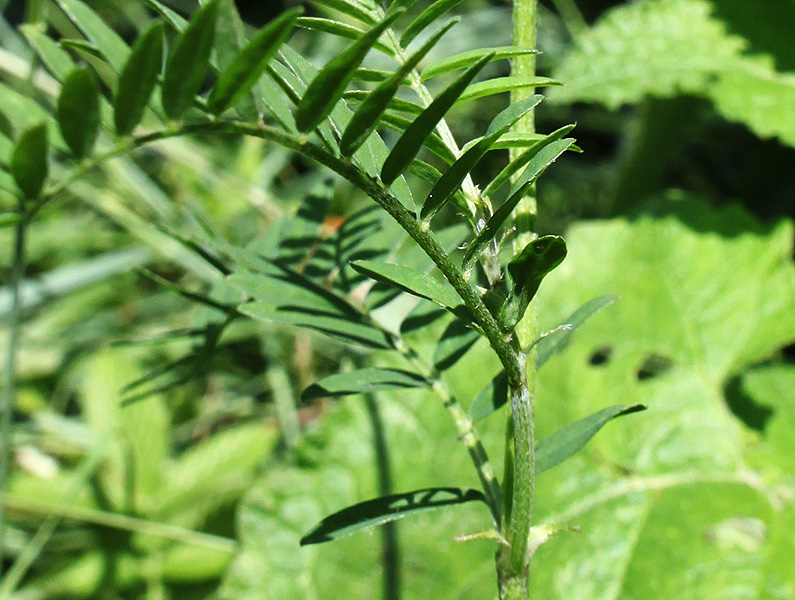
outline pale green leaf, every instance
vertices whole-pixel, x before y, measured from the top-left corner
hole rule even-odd
[[[332,375],[319,380],[306,389],[301,395],[302,400],[307,401],[319,398],[334,397],[368,393],[379,391],[408,389],[422,387],[427,387],[431,384],[422,376],[402,370],[381,368],[366,368],[349,372]]]

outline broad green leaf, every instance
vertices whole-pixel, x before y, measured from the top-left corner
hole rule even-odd
[[[548,135],[542,137],[530,145],[531,146],[503,168],[503,169],[488,185],[483,192],[484,197],[490,197],[506,183],[510,180],[513,175],[526,166],[529,161],[542,149],[548,145],[563,138],[574,129],[574,125],[572,124],[560,128]],[[573,149],[574,143],[568,148]]]
[[[296,125],[300,131],[304,132],[312,130],[331,114],[335,104],[341,99],[345,89],[369,51],[384,31],[401,15],[403,11],[396,11],[390,13],[380,22],[369,29],[352,44],[327,64],[309,84],[296,112]]]
[[[196,12],[187,27],[180,35],[166,65],[162,89],[162,102],[166,115],[172,119],[179,119],[191,106],[206,76],[214,41],[218,9],[218,0],[213,0]]]
[[[346,39],[357,40],[366,32],[358,28],[336,20],[319,17],[300,17],[295,24],[299,27],[320,32],[333,34]],[[371,47],[392,57],[393,52],[389,47],[382,43],[377,41]]]
[[[79,28],[89,41],[93,43],[116,72],[121,70],[128,56],[130,49],[120,36],[110,27],[88,6],[80,0],[56,0],[57,3],[75,25]]]
[[[476,501],[486,502],[482,493],[476,490],[463,488],[429,488],[370,500],[351,506],[327,517],[301,539],[301,546],[326,542],[393,521],[415,513]]]
[[[64,80],[57,104],[57,118],[61,133],[76,158],[83,158],[91,153],[99,133],[100,123],[100,103],[99,88],[94,73],[89,67],[76,69]]]
[[[535,95],[511,105],[498,114],[490,124],[483,138],[464,153],[444,174],[436,183],[431,190],[421,211],[421,218],[427,222],[441,209],[459,187],[467,176],[498,140],[504,134],[522,118],[535,108],[544,98],[540,95]]]
[[[37,26],[33,25],[22,25],[20,30],[34,49],[44,64],[58,81],[63,81],[71,73],[75,66],[70,56],[49,36]]]
[[[138,38],[132,48],[129,58],[120,72],[117,90],[114,100],[114,120],[116,131],[119,135],[129,135],[140,122],[154,90],[162,67],[164,26],[158,23],[152,26]]]
[[[362,260],[358,260],[350,263],[355,270],[376,280],[394,285],[408,293],[431,301],[440,306],[452,310],[462,304],[461,300],[457,294],[447,282],[441,282],[429,277],[426,273],[414,270],[400,265]]]
[[[480,254],[486,246],[497,234],[527,190],[550,165],[572,145],[573,139],[564,139],[552,143],[542,148],[531,160],[523,173],[514,185],[509,197],[492,216],[467,249],[462,261],[463,269],[467,271],[473,268]]]
[[[594,299],[583,305],[547,334],[537,340],[534,344],[536,348],[536,369],[540,368],[554,353],[563,351],[570,342],[574,332],[578,328],[590,318],[617,300],[617,295],[606,295]]]
[[[18,140],[13,152],[11,162],[11,172],[16,183],[19,188],[27,198],[36,198],[42,190],[48,174],[48,152],[49,148],[47,128],[47,124],[41,124],[25,130]]]
[[[208,107],[211,112],[217,115],[230,106],[235,104],[245,92],[249,91],[264,71],[270,58],[275,54],[279,46],[287,40],[290,36],[296,20],[303,10],[299,8],[283,13],[256,34],[219,76],[218,80],[208,99]]]
[[[460,96],[455,103],[460,104],[473,100],[497,94],[510,92],[519,89],[558,86],[564,85],[559,81],[544,77],[529,78],[517,76],[490,79],[470,85]]]
[[[408,25],[402,34],[400,40],[401,47],[405,48],[426,28],[434,21],[456,6],[461,3],[461,0],[436,0],[429,5],[421,14],[417,16],[413,22]]]
[[[385,184],[389,185],[398,178],[419,152],[425,141],[431,133],[475,77],[489,61],[491,55],[487,55],[469,68],[439,95],[414,121],[406,130],[400,138],[385,161],[381,170],[381,178]]]
[[[301,394],[301,400],[308,401],[319,398],[344,396],[349,395],[370,393],[378,391],[407,389],[430,386],[429,382],[422,376],[402,370],[382,368],[365,368],[346,373],[335,374],[324,378],[314,383]]]
[[[466,324],[456,319],[452,321],[445,330],[435,348],[433,357],[434,367],[440,372],[445,371],[454,365],[480,338],[480,334],[476,331],[466,326]]]
[[[535,449],[535,472],[539,474],[552,468],[569,458],[582,449],[593,436],[606,424],[611,420],[617,417],[645,410],[647,407],[641,404],[633,404],[633,405],[609,407],[565,427],[539,442]]]
[[[423,81],[457,70],[468,67],[486,55],[491,55],[493,61],[538,53],[536,49],[521,48],[513,46],[504,46],[502,47],[480,48],[458,54],[445,58],[433,63],[424,69],[421,76]]]
[[[452,20],[432,35],[426,43],[399,66],[395,73],[383,82],[364,99],[355,112],[344,132],[340,142],[340,150],[343,156],[350,156],[357,148],[361,146],[378,125],[379,119],[387,108],[407,76],[439,41],[445,33],[451,29],[458,21]]]

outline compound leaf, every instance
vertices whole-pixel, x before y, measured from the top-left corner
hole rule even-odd
[[[410,294],[429,300],[445,308],[451,309],[462,304],[457,294],[447,283],[443,283],[429,277],[426,273],[394,264],[374,262],[365,260],[352,261],[351,265],[356,271],[376,280],[394,285]]]
[[[427,27],[438,18],[462,2],[462,0],[436,0],[429,5],[404,31],[400,39],[400,45],[405,48]]]

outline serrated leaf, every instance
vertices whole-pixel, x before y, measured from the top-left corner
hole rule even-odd
[[[550,78],[542,77],[531,78],[516,76],[490,79],[470,85],[461,95],[455,104],[459,104],[497,94],[510,92],[519,89],[558,86],[564,85],[561,82]]]
[[[91,153],[99,133],[100,123],[100,103],[99,88],[93,71],[88,67],[76,69],[64,80],[57,103],[56,114],[61,133],[76,158],[83,158]]]
[[[537,106],[544,98],[540,95],[534,95],[509,106],[498,114],[490,124],[483,138],[464,153],[444,174],[435,184],[429,194],[422,208],[421,218],[427,222],[445,205],[462,183],[466,177],[499,139],[505,133],[517,122]]]
[[[575,330],[585,323],[588,319],[616,301],[618,296],[612,295],[605,295],[594,299],[580,307],[547,335],[537,340],[534,344],[536,348],[536,369],[540,368],[554,353],[562,351],[569,343]]]
[[[419,152],[428,137],[471,82],[487,63],[491,59],[489,54],[468,69],[440,94],[414,121],[406,130],[400,138],[385,161],[381,170],[381,179],[388,186],[399,177]]]
[[[304,132],[314,129],[331,113],[336,103],[341,99],[345,89],[369,51],[384,31],[401,15],[403,11],[393,11],[381,21],[369,29],[352,44],[326,65],[309,84],[296,112],[295,120],[298,130]]]
[[[457,363],[464,355],[480,338],[480,334],[462,322],[456,319],[450,323],[445,330],[435,348],[433,357],[434,367],[440,372],[447,370]]]
[[[631,405],[610,407],[565,427],[542,440],[536,445],[535,454],[535,472],[539,474],[552,468],[569,458],[582,449],[593,436],[606,424],[611,420],[618,417],[646,410],[646,406],[642,404],[635,404]]]
[[[212,0],[194,14],[185,30],[180,34],[166,66],[162,89],[162,102],[166,115],[172,119],[179,119],[191,106],[206,76],[214,41],[218,10],[218,0]]]
[[[507,182],[508,182],[513,175],[527,165],[527,164],[539,151],[553,142],[558,141],[573,130],[575,126],[573,124],[564,126],[534,142],[529,148],[508,164],[488,185],[483,192],[484,197],[490,197]],[[573,144],[568,148],[572,149],[575,145]]]
[[[343,156],[350,156],[357,148],[361,146],[378,125],[379,119],[387,108],[407,76],[439,41],[445,33],[451,29],[458,21],[452,20],[433,34],[425,44],[400,65],[393,75],[384,81],[364,99],[355,112],[343,134],[340,143],[340,150]]]
[[[374,262],[365,260],[357,260],[350,264],[356,271],[376,280],[394,285],[410,294],[429,300],[445,308],[452,309],[461,305],[461,300],[453,289],[445,282],[443,283],[429,277],[426,273],[394,264]]]
[[[520,178],[515,184],[509,197],[492,216],[467,249],[462,262],[463,269],[467,271],[473,267],[478,257],[489,242],[496,236],[498,232],[528,189],[549,166],[572,145],[573,140],[565,139],[554,142],[543,148],[531,159],[527,167]]]
[[[380,368],[365,368],[346,373],[335,374],[324,378],[316,382],[306,389],[301,395],[302,401],[310,401],[318,398],[335,397],[376,392],[376,391],[393,390],[428,387],[429,383],[424,377],[410,372],[396,369]]]
[[[433,63],[424,69],[421,75],[422,82],[423,81],[463,68],[467,68],[479,60],[486,55],[492,55],[492,61],[539,53],[536,49],[521,48],[513,46],[503,46],[501,47],[493,47],[481,48],[461,53],[445,58]]]
[[[217,82],[208,99],[208,110],[217,115],[233,104],[255,84],[267,66],[269,60],[277,51],[279,46],[290,37],[297,18],[303,13],[303,9],[299,8],[283,13],[255,34],[249,42],[220,74]]]
[[[429,5],[421,14],[416,17],[414,21],[407,26],[400,38],[400,45],[405,48],[426,28],[434,21],[459,4],[463,0],[436,0]]]
[[[17,142],[12,155],[11,170],[13,177],[17,185],[27,198],[36,198],[41,191],[48,174],[48,138],[47,125],[43,123],[24,131]]]
[[[114,121],[116,130],[119,135],[128,135],[137,127],[141,120],[157,83],[158,77],[161,71],[163,59],[163,42],[164,28],[162,24],[156,23],[140,36],[133,46],[128,60],[120,71],[116,95],[114,99]]]
[[[119,72],[127,59],[130,49],[120,36],[110,27],[90,8],[84,3],[79,0],[55,0],[68,17],[97,48],[115,71]]]
[[[374,499],[351,506],[327,517],[301,539],[301,546],[331,541],[359,531],[394,521],[409,515],[445,507],[476,501],[485,502],[485,498],[480,491],[464,488],[431,488]]]
[[[75,65],[68,53],[63,50],[56,42],[37,26],[33,25],[22,25],[20,30],[34,49],[44,64],[58,81],[62,81],[74,70]]]

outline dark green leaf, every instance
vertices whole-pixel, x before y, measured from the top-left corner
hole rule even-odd
[[[429,300],[443,307],[451,309],[460,305],[461,301],[458,295],[446,282],[442,283],[430,277],[426,273],[398,265],[386,263],[382,263],[363,260],[357,260],[350,264],[356,271],[376,280],[394,285],[410,294]]]
[[[56,114],[62,136],[72,151],[76,158],[80,159],[91,153],[99,133],[100,123],[100,103],[99,88],[93,71],[88,67],[76,69],[64,80],[57,104]]]
[[[483,192],[484,197],[490,197],[503,185],[509,181],[511,177],[528,163],[542,149],[552,143],[561,139],[570,132],[575,126],[572,124],[560,128],[548,135],[541,138],[536,141],[525,151],[505,167],[489,184]]]
[[[307,29],[327,33],[348,39],[357,40],[366,32],[362,30],[342,22],[331,19],[318,17],[301,17],[296,22],[296,26]],[[380,42],[375,42],[371,47],[390,56],[394,54],[390,48]]]
[[[374,499],[354,505],[327,517],[301,539],[301,546],[331,541],[358,531],[390,522],[409,515],[434,509],[475,501],[485,502],[485,498],[480,491],[463,488],[431,488]]]
[[[537,348],[536,365],[537,369],[541,367],[553,354],[562,350],[567,346],[575,330],[591,317],[617,300],[617,296],[611,295],[606,295],[594,299],[579,308],[562,323],[547,335],[537,340],[534,344]]]
[[[58,4],[69,18],[96,47],[115,71],[119,72],[127,59],[130,49],[120,36],[110,27],[90,8],[84,3],[78,0],[57,0]]]
[[[163,43],[164,27],[162,23],[157,23],[140,36],[133,46],[128,60],[122,69],[119,77],[117,91],[114,101],[114,118],[116,130],[119,135],[129,135],[140,122],[157,82],[158,77],[161,71],[163,59]]]
[[[466,88],[491,58],[488,54],[467,70],[454,82],[441,93],[413,122],[400,138],[384,163],[381,173],[381,177],[385,184],[390,185],[406,168],[416,156],[422,147],[425,141]]]
[[[400,331],[402,334],[406,334],[423,329],[435,322],[446,314],[446,311],[432,303],[420,302],[408,315],[401,324]]]
[[[82,55],[95,58],[103,62],[107,63],[107,58],[99,48],[92,42],[80,39],[70,39],[62,38],[59,42],[60,46],[67,49],[76,50],[79,56],[81,53]]]
[[[435,368],[441,372],[445,371],[455,365],[477,341],[481,335],[478,332],[466,326],[466,324],[456,319],[449,324],[435,348],[433,359]]]
[[[222,72],[230,66],[237,58],[240,52],[248,42],[246,27],[239,13],[234,0],[219,0],[219,14],[216,26],[215,51],[218,72]],[[265,86],[270,84],[271,90],[275,89],[271,81],[261,77],[253,83],[249,92],[241,94],[240,98],[234,103],[234,108],[243,119],[250,122],[258,121],[265,112],[267,108],[262,98]],[[285,128],[287,122],[279,122]]]
[[[182,32],[187,27],[188,21],[180,15],[157,0],[142,0],[177,32]]]
[[[409,74],[440,40],[442,36],[459,21],[452,20],[430,37],[428,41],[407,60],[403,62],[395,73],[383,82],[365,98],[355,112],[340,141],[340,150],[343,156],[350,156],[360,147],[375,129],[381,116],[387,108],[405,79]]]
[[[552,143],[542,149],[533,158],[512,191],[510,196],[489,220],[485,226],[470,245],[463,258],[463,269],[467,271],[473,267],[478,257],[486,246],[495,236],[529,188],[542,173],[573,143],[573,139],[564,139]]]
[[[467,88],[457,101],[456,104],[460,104],[473,100],[497,94],[509,92],[519,89],[555,86],[564,85],[560,82],[549,78],[543,77],[530,78],[517,76],[511,76],[491,79],[473,84]]]
[[[218,10],[217,0],[212,0],[195,13],[184,32],[180,35],[166,66],[162,90],[162,103],[167,116],[172,119],[179,119],[192,105],[206,75],[213,47]]]
[[[335,397],[373,392],[377,391],[427,387],[430,383],[422,376],[402,370],[382,368],[366,368],[346,373],[336,374],[324,378],[313,384],[302,393],[301,399],[305,401],[328,397]]]
[[[14,149],[11,162],[11,172],[17,185],[27,198],[36,198],[42,189],[48,173],[48,137],[47,124],[43,123],[25,130],[20,137]]]
[[[380,22],[368,30],[352,44],[326,65],[310,83],[296,111],[296,124],[299,130],[304,132],[312,130],[331,114],[335,104],[341,99],[345,89],[369,51],[381,35],[403,11],[392,11]]]
[[[275,54],[279,46],[289,38],[298,16],[304,12],[300,7],[283,13],[259,31],[240,52],[231,63],[220,75],[217,82],[208,99],[208,109],[216,115],[221,113],[228,107],[235,104],[238,99],[254,85],[264,71],[270,58]]]
[[[539,474],[554,467],[569,458],[583,448],[588,441],[608,422],[617,417],[642,411],[648,408],[642,404],[635,404],[631,405],[610,407],[567,426],[541,441],[535,447],[535,473]]]
[[[457,54],[438,61],[430,65],[423,71],[421,76],[423,81],[460,69],[468,67],[486,55],[492,55],[492,61],[520,56],[532,54],[536,54],[537,50],[533,49],[521,48],[513,46],[503,46],[505,47],[482,48]]]
[[[469,410],[469,414],[472,419],[476,421],[484,418],[497,410],[507,403],[508,395],[508,381],[507,374],[502,370],[475,398],[471,404]]]
[[[519,120],[536,107],[544,98],[540,95],[534,95],[509,106],[497,115],[490,124],[484,137],[469,149],[450,167],[433,187],[426,200],[421,212],[421,218],[427,222],[439,211],[458,189],[466,177],[499,139],[505,133]]]
[[[436,132],[432,132],[428,137],[424,144],[425,148],[434,154],[446,163],[451,164],[455,161],[455,156]],[[391,112],[387,112],[382,115],[380,124],[388,128],[401,133],[405,132],[414,121]],[[438,175],[432,184],[442,175],[437,169]]]
[[[388,108],[393,111],[417,115],[421,114],[425,110],[423,106],[413,101],[404,98],[393,96],[388,100]],[[366,90],[350,90],[344,93],[343,97],[348,103],[361,105],[367,100],[372,93]]]
[[[435,20],[454,7],[462,2],[462,0],[436,0],[429,5],[405,30],[401,36],[400,41],[401,47],[406,47],[428,26]]]

